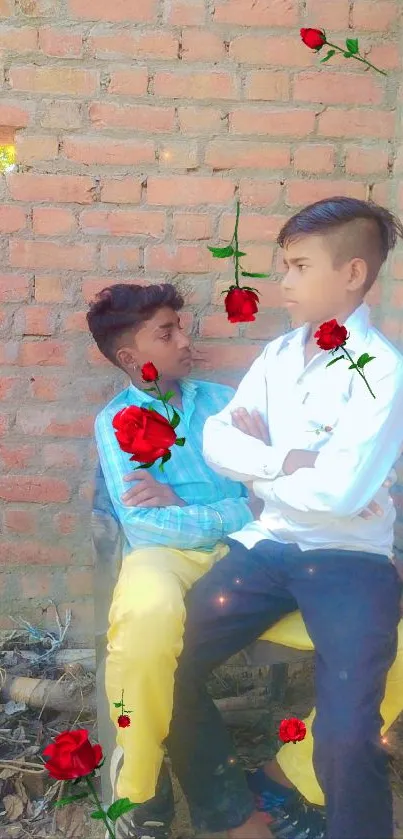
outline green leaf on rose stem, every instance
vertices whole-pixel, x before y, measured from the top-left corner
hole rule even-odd
[[[90,814],[91,818],[95,820],[103,820],[105,815],[103,811],[101,810],[97,810]]]
[[[357,365],[355,363],[351,363],[353,364],[350,364],[348,368],[349,370],[353,369],[357,369]]]
[[[238,251],[234,254],[239,258],[244,256],[247,255],[246,252]]]
[[[116,702],[112,704],[114,704],[114,707],[119,708],[120,708],[122,703],[120,702]]]
[[[358,39],[347,39],[346,42],[347,49],[351,55],[355,55],[359,53],[359,48]]]
[[[148,392],[148,393],[152,392],[156,392],[156,388],[152,387],[148,387],[150,388],[143,388],[144,392]]]
[[[338,361],[344,358],[344,356],[339,356],[331,361],[325,366],[328,367],[332,365]]]
[[[259,293],[257,289],[253,287],[247,286],[243,286],[242,288],[246,290],[255,292],[259,297]]]
[[[253,273],[245,271],[241,271],[242,276],[252,278],[267,278],[271,275],[270,274],[260,273]]]
[[[135,471],[139,469],[146,469],[151,468],[154,464],[154,462],[147,462],[149,463],[140,464],[136,467],[135,468],[133,471]]]
[[[372,357],[367,353],[365,353],[359,357],[356,363],[357,367],[361,369],[368,363],[372,360],[376,359],[374,358],[376,357]]]
[[[343,55],[345,58],[352,58],[353,56],[353,54],[349,52],[344,52]]]
[[[55,807],[65,806],[66,805],[82,799],[88,797],[88,792],[83,792],[81,793],[64,797],[53,803]]]
[[[185,442],[186,442],[186,438],[182,437],[183,438],[177,438],[175,442],[176,445],[180,446],[184,446]]]
[[[163,472],[164,472],[164,464],[170,460],[172,456],[172,455],[170,451],[168,453],[163,456],[161,462],[159,466],[160,471]]]
[[[234,255],[234,250],[232,246],[233,245],[229,245],[224,247],[214,247],[208,246],[208,248],[214,257],[219,259],[228,258]]]
[[[165,401],[169,401],[175,394],[175,392],[171,390],[170,390],[163,394],[163,398]]]
[[[176,410],[173,407],[173,416],[170,424],[174,429],[178,426],[181,420],[180,421],[180,417]]]
[[[320,63],[324,63],[326,62],[336,54],[336,50],[334,49],[330,49],[332,50],[329,50],[326,56],[322,59],[321,59]]]
[[[107,811],[107,815],[110,820],[114,822],[122,815],[127,812],[133,809],[138,807],[140,805],[132,803],[128,798],[122,798],[124,799],[119,799],[112,804]]]

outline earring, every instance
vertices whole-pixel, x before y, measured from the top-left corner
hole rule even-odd
[[[135,364],[133,364],[133,370],[135,371],[137,369],[137,365]]]

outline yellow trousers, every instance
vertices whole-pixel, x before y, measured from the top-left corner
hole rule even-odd
[[[169,548],[146,548],[135,551],[125,557],[114,593],[109,616],[108,651],[106,666],[106,689],[111,711],[111,717],[117,728],[117,745],[123,748],[123,766],[118,778],[117,791],[119,797],[128,797],[132,802],[141,803],[153,797],[163,758],[163,742],[168,734],[172,712],[174,675],[182,648],[185,617],[184,596],[188,589],[228,552],[227,545],[219,544],[213,552],[186,551]],[[284,773],[310,803],[324,805],[324,798],[313,768],[312,712],[306,721],[308,735],[300,744],[284,744],[277,755],[277,760]],[[397,657],[388,674],[385,697],[380,710],[384,721],[382,735],[386,732],[403,709],[403,620],[399,627],[399,647]],[[262,639],[298,649],[314,649],[300,614],[296,611],[281,620],[263,635]],[[125,708],[131,711],[132,726],[122,729],[117,727],[118,710],[113,704],[120,701],[123,688]]]

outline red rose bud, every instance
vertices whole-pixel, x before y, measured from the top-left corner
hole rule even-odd
[[[157,381],[159,376],[158,372],[156,368],[152,362],[147,362],[142,366],[141,371],[143,381],[148,383]]]
[[[348,335],[346,328],[338,323],[336,319],[331,320],[323,323],[315,333],[314,336],[317,341],[317,345],[324,350],[332,350],[336,349],[344,344]]]
[[[295,743],[304,739],[306,735],[306,727],[303,721],[296,718],[283,719],[279,727],[279,738],[283,743],[291,742]]]
[[[168,454],[170,447],[175,443],[177,436],[169,421],[159,413],[142,407],[132,406],[120,410],[115,416],[112,423],[119,445],[124,452],[133,455],[130,459],[143,463],[150,463]]]
[[[236,287],[228,292],[225,298],[225,307],[229,322],[234,323],[250,322],[255,321],[255,315],[258,311],[259,298],[257,294],[249,289]]]
[[[98,744],[92,745],[88,738],[88,731],[84,729],[61,732],[50,745],[43,751],[43,755],[46,759],[46,769],[52,777],[58,780],[71,780],[91,774],[103,760],[102,747]]]
[[[118,727],[123,728],[129,727],[131,725],[131,721],[129,716],[127,715],[121,715],[118,717],[117,724],[118,722]]]
[[[326,42],[326,37],[324,31],[319,29],[311,28],[302,28],[300,31],[301,38],[304,44],[309,48],[313,50],[318,51],[323,47]]]

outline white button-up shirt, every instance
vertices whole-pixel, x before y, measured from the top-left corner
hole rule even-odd
[[[319,350],[305,368],[304,347],[309,328],[308,324],[270,342],[243,379],[234,397],[224,410],[208,419],[204,428],[204,458],[217,472],[237,480],[252,482],[255,494],[264,500],[265,506],[259,520],[248,524],[230,536],[250,548],[263,539],[297,544],[302,550],[332,548],[393,555],[393,529],[396,513],[388,491],[382,485],[399,456],[403,442],[403,357],[391,343],[370,324],[369,307],[363,302],[345,322],[349,335],[346,347],[355,361],[364,352],[376,357],[363,370],[375,396],[375,400],[356,370],[350,370],[348,359],[326,368],[332,358],[331,353]],[[259,411],[269,427],[271,446],[243,433],[232,425],[231,412],[240,407]],[[290,449],[307,449],[319,452],[314,468],[302,468],[288,476],[283,476],[282,465]],[[367,521],[358,515],[375,499],[384,509],[382,517],[373,516]]]

